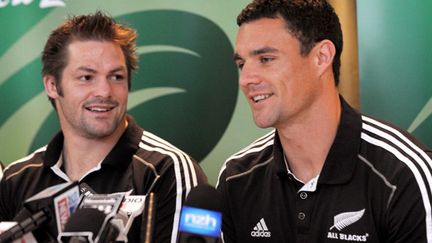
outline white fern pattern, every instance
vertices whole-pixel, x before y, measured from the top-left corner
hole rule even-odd
[[[348,226],[356,222],[361,219],[364,214],[365,210],[366,209],[361,209],[363,210],[352,212],[347,212],[339,214],[334,217],[334,225],[329,229],[331,230],[334,228],[338,229],[339,231]]]

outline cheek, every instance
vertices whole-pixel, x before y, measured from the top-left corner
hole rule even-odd
[[[240,85],[240,88],[244,95],[248,94],[247,93],[247,86]]]
[[[71,105],[72,106],[78,107],[79,105],[89,99],[89,94],[85,89],[81,89],[77,88],[76,89],[72,89],[65,87],[64,87],[62,91],[63,94],[62,95],[63,103],[67,103]]]
[[[127,87],[119,89],[116,91],[116,95],[117,99],[118,99],[122,101],[127,101],[129,93],[129,91]]]

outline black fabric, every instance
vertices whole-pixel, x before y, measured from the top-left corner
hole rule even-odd
[[[315,191],[300,190],[302,184],[288,173],[277,131],[272,132],[262,137],[240,152],[232,156],[224,163],[217,187],[223,197],[223,234],[225,243],[241,242],[283,242],[328,243],[332,242],[407,243],[429,242],[431,235],[427,235],[427,228],[431,218],[430,204],[431,196],[431,151],[422,145],[407,133],[359,113],[353,109],[341,98],[342,112],[337,134],[320,174]]]
[[[186,195],[190,188],[202,183],[206,183],[207,179],[199,165],[190,157],[169,143],[144,130],[135,123],[132,118],[128,117],[128,127],[112,150],[101,163],[101,168],[88,174],[80,181],[85,183],[96,192],[101,194],[105,193],[124,192],[132,190],[132,194],[141,195],[146,195],[150,192],[154,193],[156,200],[156,207],[154,237],[153,242],[170,242],[173,229],[174,214],[178,214]],[[60,132],[52,139],[48,145],[36,151],[27,157],[8,166],[0,183],[0,221],[10,221],[21,209],[25,200],[45,188],[65,182],[66,181],[50,168],[56,164],[62,151],[63,141],[63,134]],[[141,218],[137,218],[128,234],[129,242],[142,242]],[[51,226],[40,231],[57,232]]]

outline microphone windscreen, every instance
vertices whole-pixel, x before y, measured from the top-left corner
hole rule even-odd
[[[115,240],[119,234],[119,229],[113,225],[111,223],[108,215],[98,209],[94,208],[79,208],[69,219],[69,220],[65,226],[65,230],[58,237],[63,240],[63,236],[67,237],[71,237],[69,241],[65,242],[71,242],[71,240],[83,237],[93,238],[90,242],[103,243],[115,242]],[[91,236],[87,233],[91,232]]]
[[[221,211],[221,205],[219,193],[215,188],[207,184],[201,184],[196,187],[191,189],[191,190],[185,201],[184,206],[199,208],[215,211]]]
[[[73,214],[71,216],[65,226],[64,232],[79,232],[88,231],[93,233],[93,237],[97,236],[103,224],[106,217],[105,213],[97,209],[93,208],[83,208],[78,210]]]
[[[179,236],[177,242],[184,243],[198,242],[209,243],[213,243],[218,242],[221,230],[222,217],[221,212],[221,204],[219,194],[217,190],[208,184],[203,184],[191,189],[191,190],[186,199],[180,215],[179,228]]]

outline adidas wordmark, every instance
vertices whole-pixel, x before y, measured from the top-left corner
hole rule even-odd
[[[254,237],[263,237],[267,238],[271,237],[271,233],[268,229],[264,220],[264,218],[261,218],[261,219],[253,229],[253,231],[251,231],[251,236]]]

